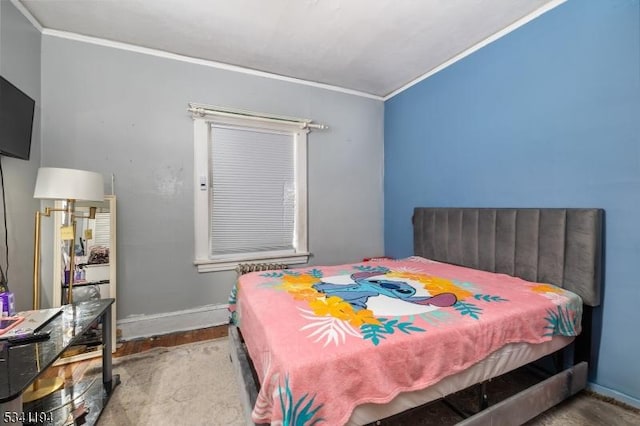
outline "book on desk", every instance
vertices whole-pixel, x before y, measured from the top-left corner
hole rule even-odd
[[[61,312],[62,308],[60,307],[46,309],[25,311],[17,313],[16,316],[22,318],[22,321],[12,328],[1,334],[0,335],[0,340],[5,340],[9,338],[24,334],[28,334],[36,332],[46,325],[50,321]]]

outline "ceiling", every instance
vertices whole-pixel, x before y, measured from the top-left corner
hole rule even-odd
[[[388,96],[471,50],[514,28],[565,0],[208,0],[13,0],[20,2],[44,29],[62,31],[140,46],[177,54],[337,87],[380,97]]]

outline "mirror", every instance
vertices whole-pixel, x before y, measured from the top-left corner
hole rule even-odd
[[[79,201],[75,203],[75,237],[73,241],[63,239],[63,228],[67,221],[67,212],[56,212],[54,221],[53,284],[52,294],[53,306],[60,306],[67,303],[70,274],[73,274],[72,295],[74,303],[104,298],[116,298],[116,199],[114,195],[107,195],[103,202],[85,202]],[[101,354],[101,333],[97,330],[93,336],[84,335],[79,349],[80,355],[62,358],[66,362],[73,362]],[[116,350],[116,303],[114,303],[112,319],[112,349]],[[56,208],[65,209],[66,201],[56,201]],[[74,249],[74,265],[71,265],[70,250],[72,244]],[[90,207],[96,207],[95,218],[90,218]]]

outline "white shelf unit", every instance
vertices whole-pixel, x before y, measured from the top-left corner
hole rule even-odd
[[[112,347],[114,353],[116,349],[117,278],[117,252],[116,229],[116,195],[106,195],[102,203],[76,201],[76,212],[80,214],[88,214],[89,207],[93,206],[97,207],[96,219],[86,219],[78,218],[77,222],[84,221],[76,233],[76,239],[84,236],[84,229],[91,229],[92,237],[91,241],[95,240],[101,246],[108,244],[109,250],[109,264],[88,265],[85,274],[89,271],[89,278],[95,278],[99,289],[101,298],[114,298],[111,333]],[[53,272],[52,307],[61,306],[63,293],[63,256],[62,251],[63,243],[60,230],[63,224],[63,212],[55,212],[53,223]],[[101,356],[102,352],[102,345],[98,345],[95,350],[59,359],[55,365],[59,365],[91,358]],[[64,208],[64,201],[56,201],[55,208]],[[76,265],[81,264],[76,256]],[[105,225],[110,229],[105,233]],[[109,283],[104,283],[107,279]]]

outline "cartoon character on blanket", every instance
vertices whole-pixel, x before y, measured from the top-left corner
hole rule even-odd
[[[431,297],[414,297],[416,292],[415,288],[402,281],[394,281],[383,279],[368,279],[380,275],[380,272],[361,272],[350,275],[355,284],[335,284],[323,282],[317,283],[311,286],[316,290],[329,296],[336,296],[341,298],[346,302],[350,304],[356,312],[363,309],[367,309],[367,302],[370,297],[382,295],[419,305],[431,305],[439,307],[446,307],[454,305],[457,301],[455,294],[451,293],[440,293]]]
[[[580,331],[582,303],[578,295],[549,284],[524,281],[518,278],[416,258],[398,260],[382,260],[375,263],[351,264],[290,270],[262,271],[241,276],[229,300],[234,320],[242,324],[242,332],[250,352],[257,354],[252,359],[262,382],[252,414],[254,422],[286,425],[345,424],[356,406],[368,401],[385,402],[401,391],[420,390],[477,362],[510,342],[542,343],[557,335],[576,336]],[[348,387],[337,387],[335,383],[347,383]],[[402,353],[402,362],[398,362],[397,353]],[[238,294],[242,303],[236,304]]]

